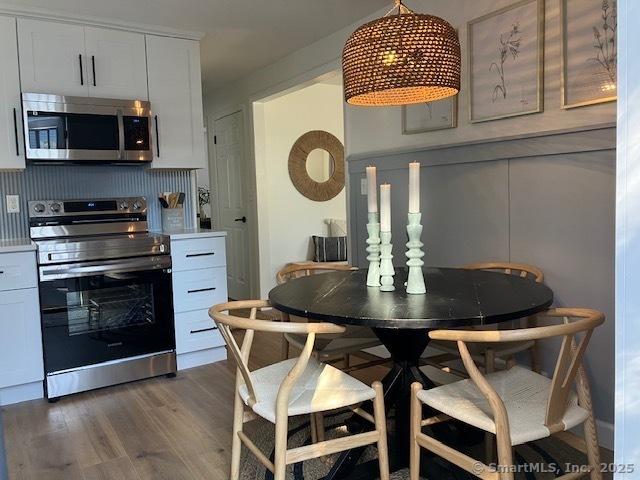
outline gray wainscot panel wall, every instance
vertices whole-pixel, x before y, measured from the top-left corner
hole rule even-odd
[[[193,226],[194,211],[191,175],[189,171],[151,171],[139,166],[119,166],[109,165],[95,166],[29,165],[26,170],[18,172],[0,172],[0,238],[28,237],[28,227],[27,204],[29,200],[98,198],[128,196],[146,196],[149,206],[149,221],[152,229],[161,229],[160,208],[157,198],[159,193],[165,191],[176,191],[185,192],[185,224],[188,229]],[[20,194],[20,214],[7,214],[5,203],[6,194]]]
[[[603,436],[613,437],[614,391],[614,284],[615,126],[605,125],[584,130],[556,132],[532,136],[406,152],[353,157],[348,159],[350,196],[351,248],[354,264],[366,267],[366,196],[360,193],[366,165],[377,165],[379,181],[392,183],[392,226],[394,238],[394,264],[401,265],[405,262],[406,218],[408,203],[408,163],[415,160],[422,163],[421,209],[423,213],[425,260],[428,265],[453,266],[476,261],[505,260],[535,264],[544,270],[547,284],[555,291],[555,306],[592,307],[606,312],[607,322],[595,334],[588,353],[587,364],[593,383],[595,408]],[[545,369],[553,372],[553,354],[547,350]]]

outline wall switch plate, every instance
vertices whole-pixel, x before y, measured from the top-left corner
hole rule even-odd
[[[368,191],[368,183],[366,178],[362,178],[361,181],[361,195],[367,195]]]
[[[6,195],[6,205],[7,213],[20,213],[20,209],[19,196],[17,195]]]

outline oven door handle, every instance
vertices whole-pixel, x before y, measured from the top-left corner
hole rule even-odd
[[[42,266],[38,269],[41,282],[73,278],[104,275],[114,273],[124,273],[142,271],[151,271],[171,268],[171,257],[167,255],[156,256],[126,259],[97,262],[88,262],[69,264]]]

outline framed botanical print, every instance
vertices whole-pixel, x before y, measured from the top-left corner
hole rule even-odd
[[[402,131],[403,135],[415,134],[457,127],[457,108],[458,104],[457,95],[445,99],[432,102],[403,106],[402,113],[403,117],[402,122]]]
[[[543,110],[544,16],[544,0],[524,0],[471,21],[468,24],[468,68],[470,79],[469,109],[471,122],[480,122],[539,112]]]
[[[560,0],[561,8],[562,56],[562,108],[569,108],[614,101],[617,97],[617,0]]]

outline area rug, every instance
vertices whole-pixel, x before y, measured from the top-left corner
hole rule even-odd
[[[523,446],[518,446],[515,451],[515,459],[522,467],[523,471],[516,474],[517,480],[542,480],[553,479],[556,475],[551,471],[558,465],[562,470],[567,464],[576,465],[586,465],[586,456],[560,440],[549,438]],[[337,458],[337,454],[288,466],[287,480],[323,480]],[[274,426],[269,422],[262,420],[256,420],[245,425],[245,431],[261,450],[273,460]],[[262,466],[247,450],[243,447],[241,473],[241,480],[273,480],[273,475]],[[305,417],[297,417],[290,420],[289,433],[289,448],[310,444],[310,426]],[[457,469],[443,460],[434,460],[427,466],[429,479],[452,479],[475,478]],[[326,438],[328,439],[346,435],[345,421],[351,414],[344,411],[325,416]],[[484,445],[482,443],[465,452],[474,458],[484,459]],[[377,453],[376,447],[369,447],[360,462],[375,460]],[[409,471],[398,471],[391,476],[392,480],[409,480]],[[536,465],[537,472],[526,471],[525,465]]]

